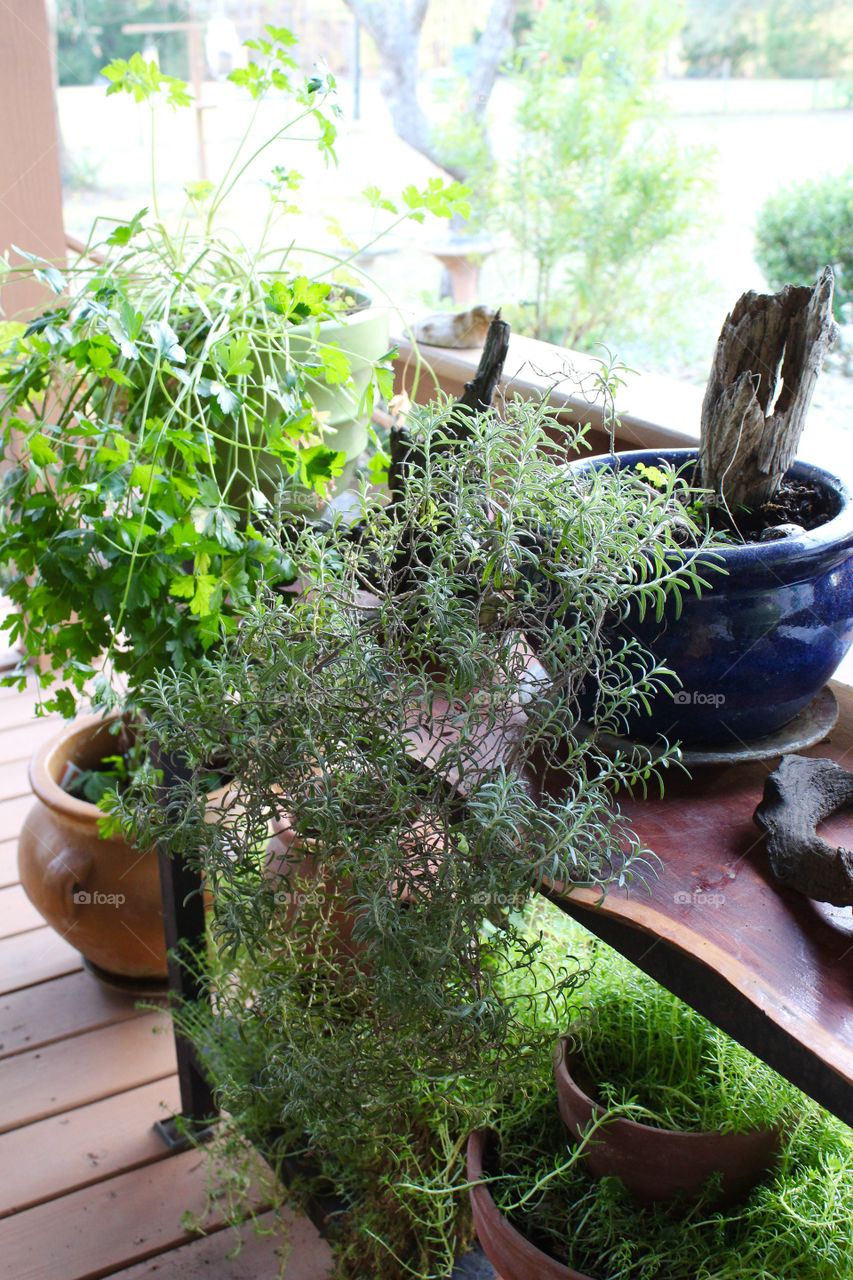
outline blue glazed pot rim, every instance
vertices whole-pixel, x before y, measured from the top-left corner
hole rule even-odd
[[[791,579],[818,567],[824,571],[853,552],[853,491],[839,476],[809,463],[797,461],[785,473],[789,478],[815,482],[835,495],[839,505],[836,514],[822,525],[802,534],[768,542],[718,546],[708,552],[731,573],[739,574],[750,570]],[[573,461],[568,464],[573,470],[599,469],[607,466],[632,467],[639,463],[654,465],[664,461],[678,468],[698,459],[698,450],[693,448],[624,451]]]

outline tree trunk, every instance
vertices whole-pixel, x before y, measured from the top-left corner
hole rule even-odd
[[[716,349],[702,408],[700,453],[701,485],[714,491],[731,511],[740,506],[755,510],[774,496],[795,457],[816,383],[826,353],[837,332],[832,317],[833,271],[827,266],[814,286],[790,286],[775,295],[744,293],[724,323]]]
[[[518,0],[493,0],[484,29],[476,47],[476,56],[470,86],[469,107],[473,115],[482,119],[502,63],[512,45],[512,25]]]
[[[427,0],[355,0],[344,0],[374,40],[382,62],[382,86],[395,131],[400,138],[458,181],[465,181],[466,170],[442,152],[418,98],[418,56],[421,30],[428,6]],[[470,82],[468,110],[476,122],[482,120],[501,63],[511,43],[511,26],[518,0],[493,0],[477,50]]]

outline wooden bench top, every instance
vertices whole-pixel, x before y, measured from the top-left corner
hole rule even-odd
[[[612,889],[606,894],[584,890],[549,897],[847,1122],[853,1126],[853,910],[815,902],[775,884],[770,875],[763,837],[752,817],[776,760],[763,763],[696,769],[692,779],[669,774],[664,798],[626,799],[622,807],[638,836],[660,859],[657,876],[644,888]],[[802,754],[831,758],[853,769],[853,689],[835,685],[842,713],[830,739]],[[823,823],[820,833],[831,842],[853,847],[853,810]]]

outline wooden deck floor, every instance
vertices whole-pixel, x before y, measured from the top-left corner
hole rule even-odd
[[[245,1227],[242,1250],[232,1258],[238,1240],[214,1209],[206,1214],[204,1237],[181,1225],[185,1212],[200,1216],[207,1208],[207,1158],[192,1151],[170,1156],[152,1129],[154,1121],[177,1109],[178,1095],[173,1046],[166,1015],[138,1011],[130,999],[106,991],[83,970],[78,953],[40,920],[17,881],[16,838],[31,801],[27,777],[28,758],[36,745],[56,732],[59,722],[34,719],[34,693],[0,689],[0,1280],[91,1280],[109,1275],[131,1280],[273,1280],[283,1272],[286,1280],[325,1280],[331,1270],[328,1248],[304,1216],[262,1213],[266,1235]]]

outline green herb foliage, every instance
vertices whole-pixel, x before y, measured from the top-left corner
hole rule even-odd
[[[141,845],[155,838],[203,872],[212,896],[214,1022],[194,1028],[208,1060],[219,1061],[223,1106],[250,1132],[255,1125],[333,1156],[336,1182],[357,1198],[368,1163],[386,1200],[387,1227],[360,1227],[351,1275],[441,1274],[458,1240],[456,1211],[420,1192],[401,1216],[391,1210],[427,1172],[441,1193],[461,1156],[466,1131],[491,1110],[495,1091],[527,1090],[531,1070],[546,1071],[556,1026],[564,1025],[580,965],[542,960],[542,939],[523,927],[518,914],[542,880],[591,885],[639,882],[652,871],[649,856],[626,826],[613,795],[620,786],[657,786],[668,755],[653,768],[644,760],[607,757],[578,723],[582,716],[609,730],[667,682],[667,674],[629,633],[611,641],[604,621],[635,606],[661,610],[669,593],[701,586],[700,561],[675,544],[684,509],[628,471],[566,469],[552,445],[561,428],[546,406],[513,400],[504,412],[469,415],[450,403],[416,411],[409,426],[418,446],[396,500],[364,490],[356,536],[339,524],[305,529],[292,545],[294,564],[309,589],[286,600],[265,597],[216,656],[181,673],[161,673],[146,693],[152,733],[190,772],[164,795],[125,799],[121,807]],[[212,757],[234,780],[227,806],[207,814],[202,779]],[[400,1133],[412,1135],[396,1177],[386,1170]],[[264,851],[275,820],[287,827],[270,862]],[[535,794],[532,768],[549,773],[547,792]],[[577,447],[585,433],[570,428],[563,443]]]
[[[54,689],[46,708],[73,715],[82,690],[96,675],[99,700],[109,706],[126,686],[133,704],[155,671],[189,667],[233,630],[262,582],[272,586],[292,581],[295,566],[281,543],[281,511],[299,494],[319,502],[343,468],[344,456],[328,445],[310,394],[315,381],[348,388],[351,369],[346,349],[323,341],[318,324],[346,310],[353,293],[333,280],[350,259],[325,255],[319,274],[310,273],[285,227],[300,174],[277,166],[270,180],[268,217],[257,247],[219,227],[222,207],[269,146],[283,139],[309,139],[332,164],[336,134],[333,78],[298,76],[291,32],[271,27],[250,46],[254,59],[230,77],[260,105],[271,92],[278,96],[281,124],[258,144],[253,135],[254,116],[217,184],[189,184],[187,209],[173,226],[161,219],[157,189],[155,127],[163,111],[184,109],[192,100],[186,85],[136,54],[107,66],[108,95],[127,93],[151,112],[151,204],[125,222],[97,218],[84,251],[66,270],[19,249],[23,267],[1,269],[31,275],[56,296],[54,305],[14,332],[0,364],[0,408],[3,448],[14,464],[3,476],[0,492],[0,565],[8,571],[7,593],[17,610],[5,624],[28,656],[50,655],[41,683]],[[463,188],[431,180],[425,189],[407,188],[402,211],[389,226],[411,217],[446,216],[465,205]],[[389,394],[391,373],[384,361],[377,366],[362,407],[369,412],[375,394]],[[290,335],[294,325],[308,326],[311,339],[294,352]]]
[[[63,788],[68,794],[99,806],[115,793],[121,793],[129,787],[136,771],[142,765],[141,746],[134,741],[121,749],[123,735],[117,740],[115,753],[103,757],[94,767],[84,768],[72,767],[62,784]]]

